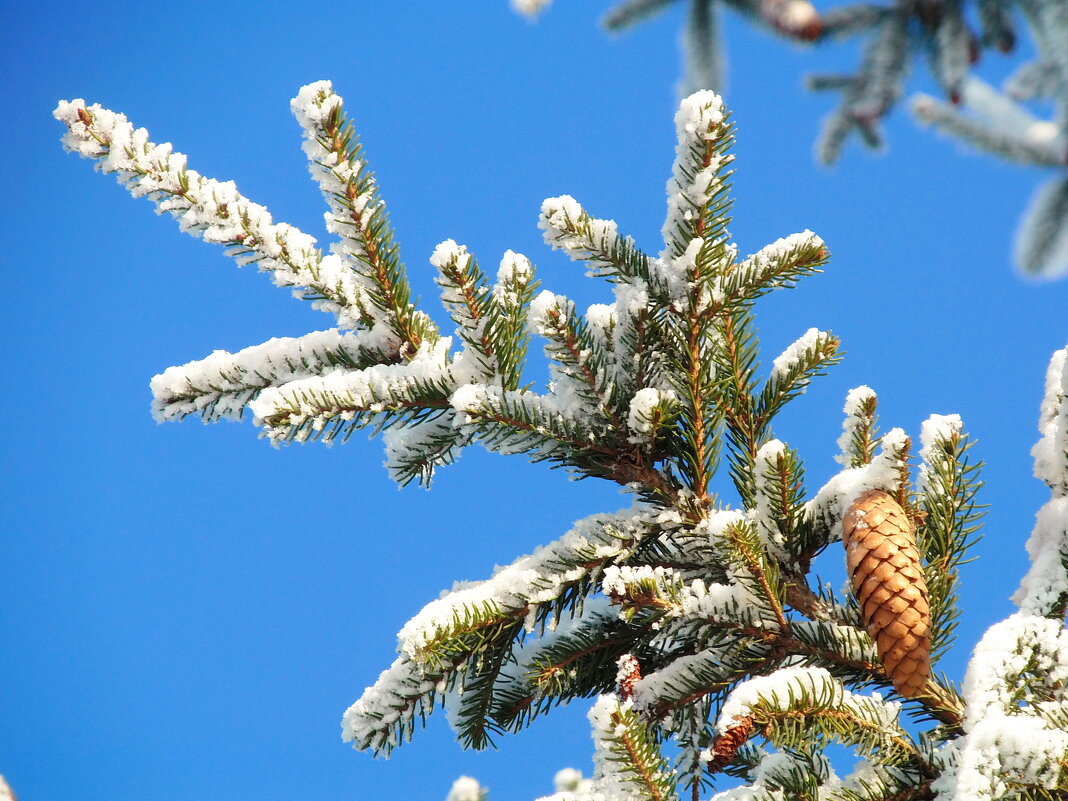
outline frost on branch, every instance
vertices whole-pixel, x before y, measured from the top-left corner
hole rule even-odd
[[[463,745],[482,749],[564,703],[593,698],[594,776],[559,776],[554,801],[701,798],[932,799],[999,797],[1005,786],[1061,793],[1068,711],[1063,613],[1068,594],[1068,439],[1064,350],[1050,366],[1035,473],[1053,489],[1028,545],[1033,564],[1016,597],[1020,612],[991,631],[975,653],[963,696],[946,679],[922,676],[904,699],[866,630],[856,599],[829,591],[812,571],[825,559],[839,561],[843,514],[868,490],[890,494],[914,532],[929,590],[934,660],[952,641],[960,566],[978,530],[977,471],[961,419],[934,414],[920,426],[919,471],[912,469],[912,438],[901,428],[878,432],[875,392],[860,386],[847,395],[836,471],[811,488],[802,457],[775,428],[781,410],[838,360],[838,338],[817,328],[799,328],[800,337],[761,372],[755,314],[759,298],[817,272],[829,255],[821,238],[808,231],[784,237],[743,259],[728,238],[731,124],[718,95],[700,91],[680,104],[660,256],[650,255],[609,220],[591,217],[568,195],[544,201],[540,223],[546,242],[609,283],[605,298],[584,311],[566,296],[539,289],[530,260],[509,250],[488,274],[465,245],[446,239],[429,257],[453,335],[442,336],[425,311],[416,308],[378,189],[338,96],[323,81],[303,88],[291,106],[303,130],[310,171],[328,203],[329,255],[226,184],[200,177],[167,145],[154,145],[120,115],[74,100],[55,112],[69,129],[63,142],[178,219],[181,228],[223,245],[336,316],[340,327],[208,357],[164,372],[151,382],[158,419],[241,417],[246,406],[272,443],[344,440],[362,427],[384,434],[389,472],[400,484],[429,478],[470,444],[564,467],[575,477],[608,479],[633,496],[633,506],[615,514],[591,514],[554,541],[475,582],[461,582],[422,608],[399,632],[396,658],[343,714],[342,735],[358,749],[388,756],[439,706]],[[528,339],[541,338],[551,380],[539,389],[525,382]],[[832,742],[851,748],[862,760],[855,772],[839,779],[823,751]],[[462,778],[452,789],[453,801],[482,797],[476,781]],[[743,784],[712,796],[722,773]],[[898,721],[904,707],[916,723],[907,732]]]

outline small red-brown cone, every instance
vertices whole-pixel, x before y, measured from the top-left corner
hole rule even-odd
[[[617,660],[617,674],[616,681],[618,694],[623,701],[629,700],[633,697],[635,686],[642,677],[640,665],[636,657],[627,652]]]
[[[930,676],[930,639],[931,625],[926,583],[911,524],[904,510],[890,494],[881,490],[869,490],[860,495],[849,508],[843,519],[843,542],[845,546],[847,567],[864,622],[896,690],[904,697],[914,698],[921,694]]]
[[[734,724],[724,732],[715,736],[709,749],[709,759],[706,766],[709,771],[713,773],[720,771],[732,762],[738,751],[752,735],[754,728],[754,722],[751,717],[747,716],[735,720]]]

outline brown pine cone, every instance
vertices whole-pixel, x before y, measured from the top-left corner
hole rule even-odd
[[[847,567],[868,633],[876,645],[879,656],[898,692],[905,697],[914,698],[921,694],[930,676],[930,637],[931,625],[926,583],[913,531],[906,513],[890,494],[881,490],[869,490],[857,497],[843,518],[843,542],[845,546]]]
[[[754,722],[751,717],[747,716],[736,720],[734,724],[723,733],[715,736],[708,751],[708,761],[706,767],[710,772],[715,773],[720,771],[732,762],[738,751],[742,747],[752,734],[754,729]]]

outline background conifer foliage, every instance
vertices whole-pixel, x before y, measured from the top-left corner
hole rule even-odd
[[[428,8],[416,15],[358,13],[360,49],[324,46],[325,18],[266,3],[254,9],[193,8],[120,30],[75,8],[23,10],[10,28],[14,154],[5,181],[11,264],[35,265],[38,286],[3,319],[13,365],[4,378],[13,455],[3,469],[13,533],[2,546],[0,767],[20,798],[441,797],[460,773],[478,777],[495,799],[533,798],[557,792],[585,797],[708,797],[741,783],[728,797],[827,796],[1006,794],[997,783],[1057,787],[1061,694],[1062,363],[1048,358],[1065,343],[1062,288],[1019,285],[998,256],[1011,206],[1029,187],[1008,173],[993,192],[980,174],[923,155],[922,137],[886,159],[828,176],[811,168],[800,136],[771,121],[801,118],[791,93],[736,91],[730,121],[711,94],[691,98],[672,125],[671,66],[631,62],[616,44],[591,45],[575,14],[549,36],[502,11]],[[884,488],[912,523],[925,567],[934,675],[902,700],[850,597],[838,529],[847,506],[868,487]],[[56,108],[74,146],[248,268],[211,270],[221,259],[74,163],[56,147],[55,99],[88,97]],[[346,447],[265,447],[246,426],[154,426],[145,387],[150,375],[155,419],[254,417],[274,442],[351,439]],[[971,230],[945,198],[948,181],[991,215],[990,227]],[[387,471],[369,456],[359,428],[382,429]],[[339,743],[337,721],[346,707],[341,734],[356,747],[392,756],[372,761]],[[453,786],[452,801],[478,797],[482,786],[468,779]],[[295,303],[254,273],[256,266],[310,303]],[[315,207],[317,189],[327,200],[326,235]],[[1039,400],[1042,443],[1029,455]],[[990,507],[977,545],[978,501]]]
[[[721,17],[725,8],[752,24],[795,44],[811,45],[854,40],[862,42],[860,63],[846,73],[810,73],[805,79],[810,90],[840,95],[838,106],[825,119],[815,147],[819,160],[829,164],[839,159],[846,142],[854,136],[872,150],[884,147],[883,121],[904,96],[906,79],[919,62],[925,62],[943,100],[918,92],[908,103],[918,120],[983,151],[1015,163],[1045,168],[1048,180],[1039,187],[1021,221],[1015,243],[1015,263],[1027,274],[1052,278],[1068,272],[1068,6],[1061,0],[897,0],[885,3],[814,4],[806,0],[686,0],[687,16],[682,38],[685,66],[681,84],[685,92],[707,87],[721,91],[727,84]],[[674,0],[625,0],[603,15],[603,25],[611,31],[626,30],[678,2]],[[991,68],[987,61],[1019,51],[1024,59],[997,89],[987,81],[1009,66],[1004,60]],[[513,0],[513,8],[534,18],[550,4],[544,0]]]

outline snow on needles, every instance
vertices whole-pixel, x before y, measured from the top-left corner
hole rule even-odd
[[[411,393],[417,393],[428,383],[450,383],[448,351],[452,338],[444,337],[432,343],[424,342],[417,353],[407,364],[377,364],[361,370],[336,370],[324,376],[294,380],[281,385],[266,388],[249,405],[257,425],[265,426],[265,434],[274,441],[284,439],[293,428],[310,421],[314,430],[320,430],[334,418],[352,419],[354,414],[364,411],[381,412],[411,403]]]
[[[53,116],[69,128],[62,141],[65,149],[95,160],[97,170],[116,175],[118,181],[135,197],[147,197],[155,203],[158,213],[168,212],[178,220],[181,231],[230,248],[230,254],[240,264],[255,263],[261,271],[269,272],[277,285],[296,288],[298,294],[322,298],[312,301],[315,307],[335,314],[340,324],[352,328],[358,326],[367,303],[364,291],[338,256],[321,257],[314,238],[285,223],[274,223],[268,210],[241,195],[232,181],[222,182],[204,177],[187,167],[187,156],[173,151],[170,143],[154,144],[144,128],[135,129],[126,117],[94,104],[88,107],[82,99],[59,102]]]
[[[829,335],[814,327],[809,329],[786,349],[782,354],[774,359],[770,379],[781,379],[790,372],[821,344],[821,340],[826,340]]]
[[[1068,399],[1068,347],[1054,353],[1046,374],[1045,391],[1040,413],[1039,428],[1042,437],[1031,451],[1035,461],[1034,472],[1036,477],[1051,486],[1058,495],[1068,495]]]
[[[686,277],[703,242],[695,233],[695,226],[708,202],[718,194],[725,180],[720,171],[732,160],[731,156],[707,152],[710,144],[724,136],[723,124],[725,117],[722,99],[711,90],[702,90],[683,99],[675,115],[677,142],[673,172],[667,183],[667,214],[662,230],[665,246],[661,257],[670,293],[677,298],[681,297],[686,287]]]
[[[218,349],[206,358],[170,368],[151,379],[153,397],[152,414],[158,422],[182,418],[191,414],[200,414],[207,423],[223,418],[239,419],[248,401],[264,388],[331,372],[341,366],[361,363],[368,350],[376,351],[382,340],[381,332],[344,333],[332,330],[314,332],[298,338],[273,338],[262,344],[233,353]]]
[[[596,514],[579,521],[560,539],[535,551],[496,571],[491,579],[464,586],[428,604],[402,628],[398,635],[398,651],[417,661],[427,658],[436,641],[446,636],[473,610],[493,609],[499,616],[536,613],[536,606],[553,600],[568,586],[588,575],[597,565],[604,564],[628,551],[648,529],[648,525],[655,516],[644,507],[632,507],[613,514]]]
[[[544,242],[552,248],[564,251],[573,261],[585,261],[589,263],[589,272],[596,275],[601,269],[612,268],[612,263],[608,257],[618,246],[620,241],[616,221],[590,217],[576,200],[568,194],[547,199],[542,203],[538,224],[543,233]]]
[[[842,465],[849,467],[853,460],[853,443],[855,438],[862,429],[868,425],[869,421],[864,409],[876,401],[876,392],[866,385],[862,385],[849,390],[843,410],[846,416],[843,422],[843,432],[837,440],[839,454],[834,458]]]
[[[898,720],[900,703],[884,701],[878,692],[866,697],[847,691],[842,684],[823,667],[785,667],[767,675],[754,677],[737,685],[720,708],[716,729],[721,735],[745,717],[751,717],[756,707],[784,712],[791,710],[802,699],[809,699],[807,705],[824,709],[848,710],[865,719],[877,718],[880,731],[890,736],[900,731]]]
[[[1066,356],[1068,348],[1055,352],[1049,367],[1039,421],[1042,438],[1033,449],[1036,476],[1051,486],[1052,497],[1039,511],[1027,548],[1032,565],[1013,597],[1020,610],[989,629],[976,647],[964,678],[963,693],[966,702],[965,735],[942,748],[946,769],[933,786],[941,801],[993,801],[1007,796],[1012,782],[1052,789],[1058,786],[1068,752],[1068,731],[1058,724],[1068,709],[1068,633],[1064,625],[1064,611],[1068,598],[1068,434]]]
[[[484,795],[483,789],[478,781],[471,777],[465,776],[461,776],[454,782],[445,801],[481,801]]]
[[[891,492],[895,491],[900,481],[902,469],[905,463],[902,455],[910,442],[909,438],[901,428],[893,428],[881,438],[879,451],[869,464],[845,469],[833,476],[805,506],[807,515],[815,519],[821,519],[830,527],[834,538],[840,538],[842,529],[841,522],[846,511],[855,498],[865,491],[871,489],[881,489]]]
[[[1068,599],[1068,482],[1068,348],[1057,351],[1052,357],[1046,377],[1045,393],[1039,416],[1039,429],[1042,436],[1032,449],[1035,476],[1051,486],[1052,496],[1037,512],[1035,525],[1026,545],[1032,564],[1013,597],[1022,610],[1044,615],[1053,614],[1059,609],[1061,614]]]

